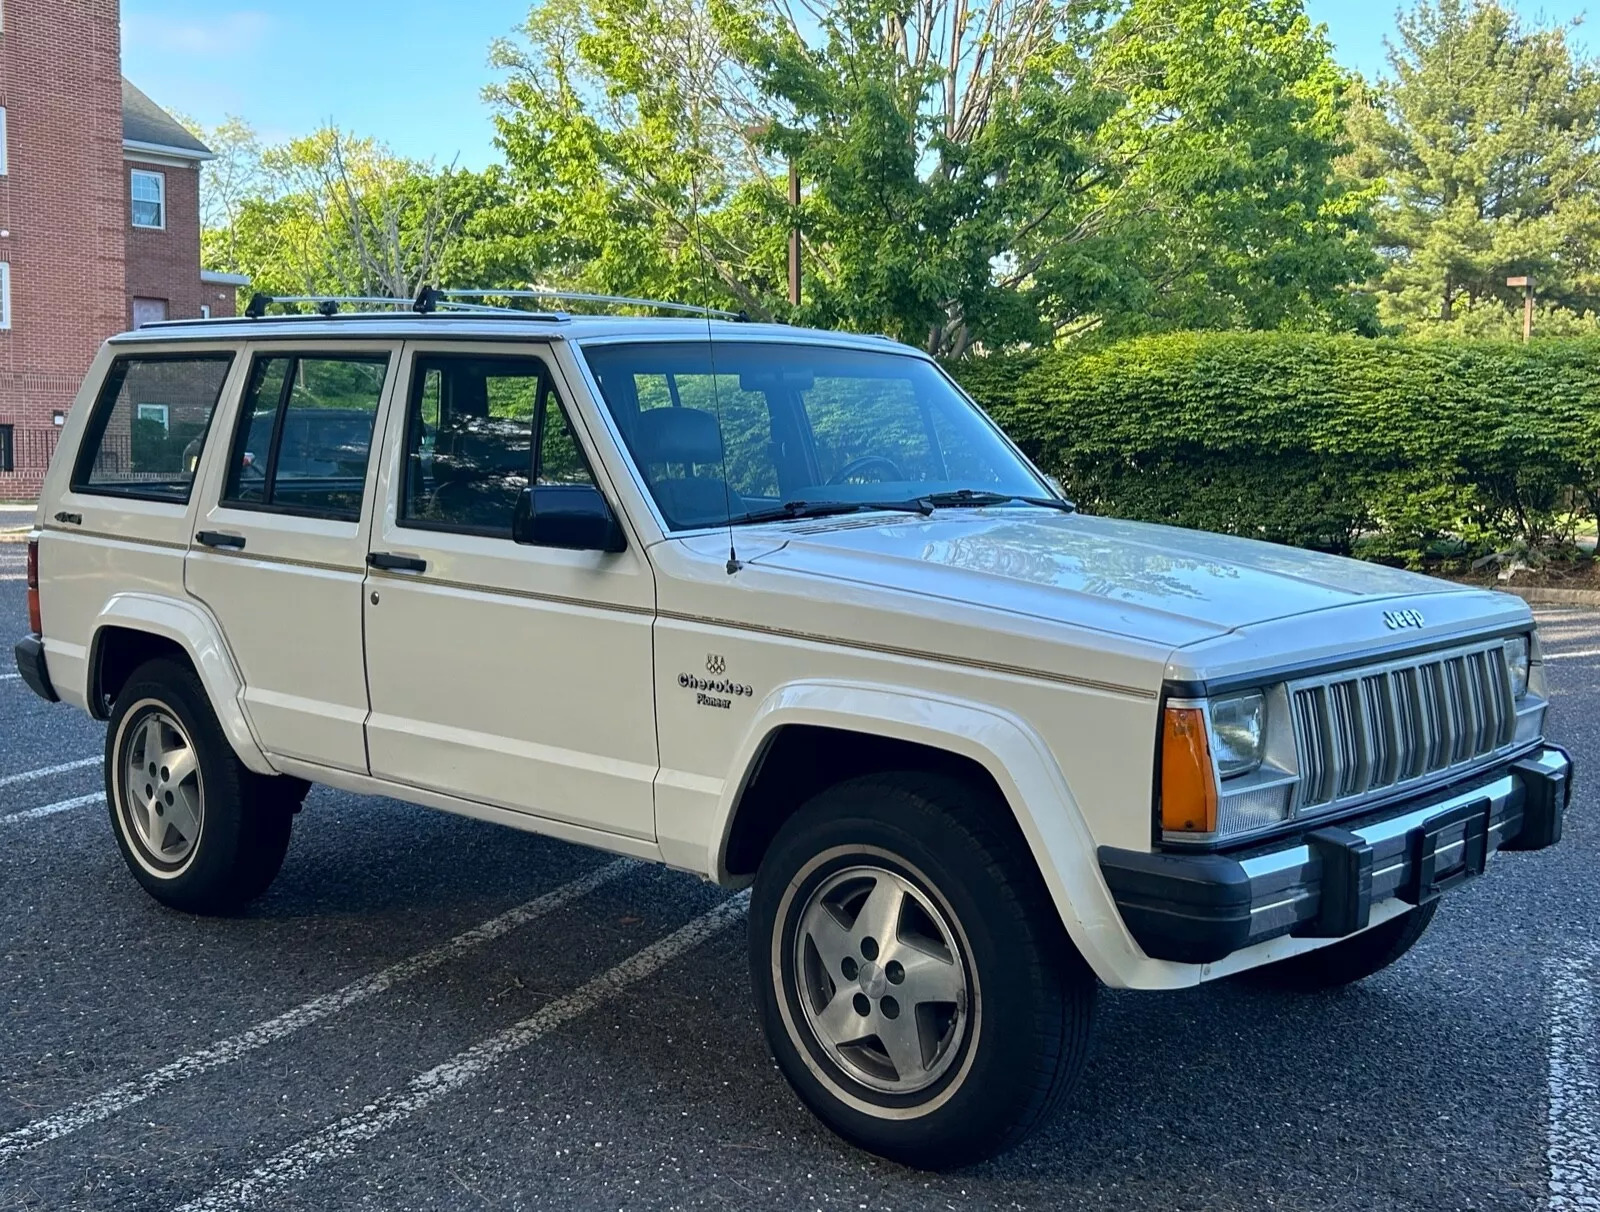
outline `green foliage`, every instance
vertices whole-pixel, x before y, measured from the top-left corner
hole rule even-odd
[[[553,267],[568,284],[604,291],[697,299],[743,308],[759,317],[886,333],[941,354],[1055,340],[1100,328],[1117,333],[1187,327],[1284,327],[1333,331],[1371,327],[1371,305],[1348,290],[1375,268],[1364,233],[1366,196],[1336,177],[1348,83],[1297,0],[943,0],[907,8],[890,0],[842,0],[797,11],[783,0],[546,0],[494,55],[505,79],[489,91],[520,206],[554,222]],[[786,234],[797,223],[804,235],[805,301],[797,310],[786,301]],[[805,192],[797,209],[786,200],[787,164],[797,164]]]
[[[1595,333],[1600,300],[1600,65],[1577,54],[1563,28],[1529,28],[1500,0],[1423,0],[1401,18],[1389,78],[1382,82],[1353,110],[1351,127],[1357,148],[1345,165],[1378,191],[1378,242],[1388,265],[1378,282],[1382,320],[1407,332],[1508,337],[1520,332],[1520,289],[1506,287],[1507,276],[1534,275],[1541,301],[1537,330],[1552,334]]]
[[[1575,525],[1596,515],[1600,491],[1600,340],[1542,340],[1531,343],[1378,340],[1296,334],[1181,334],[1140,338],[1092,349],[967,360],[952,367],[967,389],[1088,510],[1420,565],[1440,555],[1467,557],[1522,543],[1534,548],[1570,545]]]

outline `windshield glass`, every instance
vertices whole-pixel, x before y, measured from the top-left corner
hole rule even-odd
[[[966,491],[1032,497],[1049,491],[980,413],[928,361],[904,355],[791,343],[658,343],[591,346],[583,351],[619,429],[669,527],[683,529],[751,521],[787,504],[869,504]]]

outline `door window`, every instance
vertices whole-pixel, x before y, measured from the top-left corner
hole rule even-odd
[[[403,526],[509,538],[518,497],[531,484],[593,484],[593,477],[543,362],[535,358],[484,358],[467,355],[421,355],[416,359],[406,433],[406,464],[399,522]]]
[[[108,372],[87,427],[71,483],[75,492],[116,495],[187,504],[209,424],[233,359],[232,353],[119,357]]]
[[[222,503],[232,506],[344,520],[359,520],[376,414],[381,400],[389,360],[387,354],[329,357],[290,354],[258,357],[253,363],[235,439]]]

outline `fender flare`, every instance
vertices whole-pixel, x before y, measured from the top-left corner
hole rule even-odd
[[[1125,985],[1130,970],[1169,965],[1146,957],[1124,927],[1098,865],[1097,846],[1063,774],[1048,746],[1021,718],[991,705],[877,685],[839,681],[802,681],[779,687],[761,704],[735,758],[717,810],[712,871],[723,885],[739,882],[727,869],[726,857],[737,809],[772,736],[783,726],[798,724],[860,732],[923,744],[974,760],[991,775],[1011,810],[1070,938],[1097,975],[1109,984]]]
[[[94,621],[89,649],[88,688],[91,694],[98,678],[102,631],[113,626],[151,634],[173,641],[187,654],[200,679],[224,733],[240,760],[253,772],[268,775],[276,773],[260,747],[242,705],[243,682],[215,619],[198,603],[149,593],[125,592],[111,596]]]

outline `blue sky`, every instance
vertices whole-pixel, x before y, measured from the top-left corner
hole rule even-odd
[[[210,125],[233,113],[247,120],[271,142],[306,133],[331,119],[352,132],[377,137],[407,156],[479,167],[495,158],[489,112],[479,93],[492,76],[486,57],[492,38],[509,33],[527,15],[527,0],[184,0],[122,0],[124,72],[159,103]],[[1342,63],[1375,74],[1384,64],[1383,38],[1395,24],[1396,0],[1305,0],[1312,19],[1327,24]],[[1519,6],[1526,15],[1564,21],[1585,13],[1592,0],[1527,0]]]

